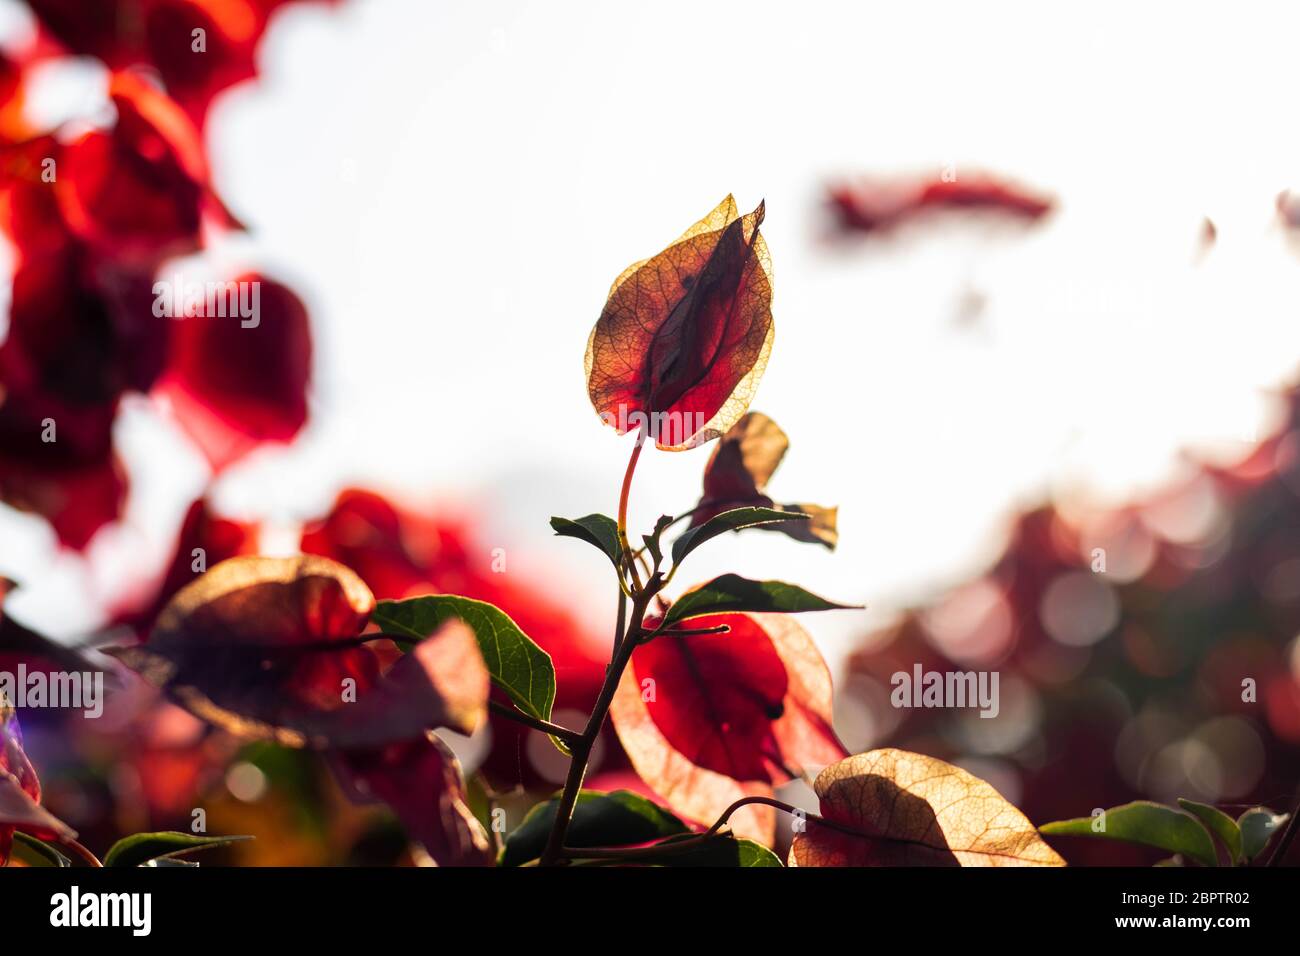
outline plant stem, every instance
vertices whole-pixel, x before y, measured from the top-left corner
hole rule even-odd
[[[709,829],[692,837],[669,843],[662,843],[644,847],[564,848],[561,855],[571,858],[606,860],[639,859],[670,855],[702,844],[713,838],[735,812],[748,805],[758,804],[770,806],[788,813],[799,812],[799,808],[783,801],[761,796],[749,796],[737,800],[726,809]],[[860,831],[828,820],[816,814],[805,814],[805,819],[818,825],[859,837],[863,835]]]
[[[613,660],[618,654],[625,638],[625,632],[628,592],[620,592],[618,600],[616,629],[611,654],[611,666]]]
[[[585,775],[592,748],[601,731],[618,684],[636,646],[646,608],[653,594],[639,589],[633,600],[630,620],[625,634],[621,612],[616,635],[616,648],[597,700],[583,734],[572,746],[573,753],[566,781],[546,848],[539,861],[539,866],[555,865],[562,857],[565,838]]]
[[[632,551],[627,535],[627,510],[632,480],[645,438],[645,428],[644,423],[637,432],[636,442],[625,471],[620,496],[617,523],[617,532],[624,560],[633,579],[636,589],[640,590],[641,584],[635,561],[631,559]]]
[[[627,510],[633,476],[646,436],[646,428],[643,422],[637,433],[635,445],[628,462],[622,484],[618,509],[617,532],[621,550],[621,560],[632,580],[631,594],[632,604],[630,619],[624,624],[628,593],[620,589],[616,629],[610,664],[596,702],[583,733],[570,743],[572,758],[547,845],[538,863],[543,866],[555,865],[561,860],[565,839],[582,785],[592,750],[602,729],[618,685],[643,632],[642,626],[647,607],[662,583],[654,576],[642,584],[627,536]]]
[[[731,629],[729,625],[718,625],[709,627],[689,629],[665,628],[661,624],[658,628],[643,635],[639,643],[648,643],[653,639],[667,634],[673,637],[683,637],[707,635],[715,635],[729,633]]]
[[[493,713],[534,729],[559,738],[571,745],[582,737],[578,731],[572,730],[524,713],[499,702],[495,700],[489,700],[489,708]]]
[[[300,643],[292,645],[292,651],[338,651],[363,646],[370,643],[382,640],[407,643],[418,643],[420,639],[408,635],[388,633],[379,631],[362,634],[355,637]]]

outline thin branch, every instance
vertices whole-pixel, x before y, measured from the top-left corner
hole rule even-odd
[[[355,637],[300,643],[286,646],[285,650],[294,652],[301,651],[330,651],[350,649],[381,640],[390,640],[396,642],[417,643],[422,639],[406,635],[402,635],[383,632],[369,632]]]
[[[627,510],[632,480],[646,436],[645,424],[642,424],[637,433],[635,445],[626,468],[620,494],[617,523],[617,535],[628,570],[630,572],[635,590],[640,591],[642,587],[635,561],[626,560],[632,551],[627,535]]]
[[[620,594],[618,601],[616,628],[611,654],[611,663],[619,654],[625,635],[626,617],[629,594],[625,592]]]
[[[573,753],[569,770],[546,847],[539,861],[539,865],[547,866],[556,864],[561,860],[564,849],[564,841],[584,778],[591,751],[602,728],[623,673],[635,649],[647,605],[653,596],[653,592],[641,590],[634,596],[628,628],[615,653],[587,725],[581,738],[573,746]]]
[[[762,796],[749,796],[737,800],[726,809],[709,829],[686,839],[640,847],[607,847],[583,848],[565,847],[561,852],[566,859],[587,859],[604,860],[639,859],[670,855],[705,843],[717,835],[733,814],[747,805],[759,804],[773,807],[790,814],[799,813],[808,821],[816,825],[861,838],[865,835],[860,831],[824,818],[816,814],[810,814],[786,802]],[[886,837],[872,837],[889,842],[908,842]]]
[[[712,627],[689,629],[667,629],[662,626],[651,632],[645,634],[638,639],[638,643],[644,644],[657,637],[666,634],[676,637],[684,637],[706,635],[712,635],[729,633],[731,629],[729,625],[717,625]]]
[[[495,700],[488,700],[489,708],[493,713],[547,734],[555,736],[572,745],[578,742],[582,737],[581,733],[524,713],[499,702]]]
[[[71,855],[79,859],[87,865],[94,868],[102,868],[103,864],[92,852],[73,838],[50,840],[52,845],[69,851]]]

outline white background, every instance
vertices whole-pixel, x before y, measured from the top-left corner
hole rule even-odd
[[[746,209],[764,198],[776,279],[776,348],[754,405],[778,420],[794,444],[771,489],[778,498],[840,505],[841,548],[834,555],[763,533],[716,542],[693,558],[695,579],[725,570],[797,581],[833,598],[869,603],[868,615],[830,614],[808,622],[830,656],[889,611],[973,572],[994,555],[1013,509],[1056,492],[1121,500],[1176,476],[1183,449],[1231,460],[1276,419],[1269,392],[1291,377],[1300,353],[1299,264],[1274,216],[1274,196],[1298,182],[1295,55],[1300,8],[1279,6],[1204,13],[1195,4],[973,7],[967,4],[493,3],[369,0],[340,8],[292,7],[276,17],[260,51],[262,78],[219,101],[207,133],[219,190],[253,232],[213,253],[209,263],[258,265],[296,286],[312,308],[318,345],[313,423],[294,448],[264,451],[220,480],[215,499],[226,513],[273,522],[268,548],[290,547],[296,521],[324,511],[341,485],[360,482],[434,508],[482,511],[483,549],[506,546],[509,569],[588,604],[602,631],[612,606],[599,556],[548,536],[547,516],[613,511],[630,442],[601,427],[585,396],[582,352],[611,280],[629,263],[658,251],[730,191]],[[131,403],[118,434],[135,482],[126,526],[101,534],[87,564],[58,550],[40,521],[0,513],[0,568],[28,582],[13,611],[68,636],[95,625],[104,600],[158,571],[182,508],[206,481],[201,461],[143,398]],[[1061,205],[1045,225],[1028,230],[963,226],[905,232],[890,242],[830,243],[820,207],[828,180],[865,173],[937,175],[949,163],[961,174],[987,168],[1056,195]],[[632,493],[637,525],[692,504],[708,451],[645,455]],[[54,119],[99,109],[104,78],[86,66],[50,68],[33,108]],[[1218,244],[1198,253],[1202,219],[1216,223]],[[956,317],[972,297],[985,302],[973,322]],[[24,27],[9,3],[3,21],[15,37]]]

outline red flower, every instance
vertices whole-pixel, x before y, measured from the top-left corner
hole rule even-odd
[[[729,195],[709,215],[686,231],[675,243],[649,260],[633,264],[616,281],[589,340],[586,361],[589,397],[603,420],[621,433],[643,427],[663,450],[683,450],[721,436],[744,414],[766,366],[774,334],[770,258],[759,230],[765,214],[763,205],[742,218]]]
[[[672,629],[636,650],[618,688],[610,714],[619,737],[639,775],[672,809],[693,820],[712,823],[731,802],[745,795],[771,795],[773,785],[786,782],[804,770],[824,766],[848,755],[832,729],[831,675],[810,636],[787,615],[722,614],[692,619],[685,627],[695,629],[727,625],[729,633],[675,637]],[[739,833],[770,842],[772,815],[768,810],[750,810],[732,820]]]
[[[200,246],[200,227],[206,214],[232,226],[233,220],[216,199],[209,184],[207,165],[198,131],[173,100],[132,72],[114,74],[109,91],[119,117],[111,130],[88,132],[59,151],[55,189],[63,215],[72,233],[115,261],[154,266],[164,256],[191,252]]]
[[[1031,222],[1042,218],[1055,207],[1054,200],[987,174],[963,174],[958,178],[878,180],[868,180],[832,187],[827,197],[841,231],[865,233],[883,232],[931,213],[964,210],[985,212]]]
[[[289,442],[300,430],[307,420],[307,394],[311,379],[312,345],[308,315],[302,301],[286,286],[257,274],[246,274],[221,285],[253,313],[249,318],[227,307],[225,315],[195,315],[176,321],[168,367],[157,389],[169,402],[179,421],[218,471],[265,442]]]
[[[47,32],[58,44],[72,53],[97,57],[114,70],[143,65],[156,69],[168,92],[196,124],[201,126],[213,99],[224,90],[256,75],[255,52],[271,13],[291,0],[93,0],[26,0]]]
[[[41,790],[36,774],[23,750],[21,733],[12,707],[0,700],[0,867],[7,863],[11,849],[15,830],[21,830],[43,840],[65,840],[75,838],[75,832],[39,805]]]

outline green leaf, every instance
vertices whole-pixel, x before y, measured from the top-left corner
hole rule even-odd
[[[579,794],[571,823],[566,836],[566,845],[574,848],[624,846],[644,844],[666,836],[689,832],[689,828],[679,818],[638,794],[624,790],[607,793],[583,790]],[[557,812],[558,799],[552,799],[533,808],[509,838],[499,860],[501,866],[519,866],[542,855]]]
[[[644,543],[654,559],[655,568],[661,563],[663,557],[660,540],[663,533],[675,520],[671,515],[662,515],[657,521],[654,529],[651,535],[643,536]]]
[[[596,513],[574,520],[558,517],[551,517],[550,524],[557,536],[574,537],[592,544],[604,553],[618,570],[622,551],[615,520],[605,515]]]
[[[802,513],[790,513],[762,507],[743,507],[718,514],[701,525],[690,529],[677,538],[672,547],[673,566],[678,565],[693,550],[710,539],[729,531],[738,531],[746,528],[788,521],[808,521],[810,516]]]
[[[1216,836],[1227,850],[1233,865],[1240,864],[1242,853],[1242,835],[1239,826],[1231,817],[1212,806],[1179,797],[1178,802],[1180,807],[1198,818],[1214,836]]]
[[[719,613],[750,612],[775,612],[790,613],[854,608],[854,606],[830,602],[799,587],[778,581],[754,581],[732,574],[725,574],[685,594],[671,606],[663,620],[663,628],[690,618]]]
[[[779,858],[769,849],[751,840],[739,839],[728,833],[721,833],[702,842],[690,844],[678,852],[667,852],[662,856],[644,862],[667,867],[740,867],[779,868],[783,866]],[[663,841],[655,846],[669,847],[673,843],[691,839],[694,834]]]
[[[10,855],[30,867],[43,868],[63,868],[72,866],[70,860],[53,846],[22,831],[14,831],[14,841]]]
[[[172,831],[138,833],[121,839],[110,848],[103,860],[104,867],[136,867],[155,859],[176,857],[187,853],[229,844],[254,838],[247,835],[207,837]]]
[[[520,709],[534,717],[549,721],[555,694],[555,672],[550,656],[520,630],[510,617],[490,603],[452,595],[428,595],[405,600],[379,602],[371,618],[384,632],[406,636],[417,641],[426,638],[449,619],[458,618],[473,630],[493,683],[505,692]]]
[[[1148,801],[1134,801],[1105,811],[1105,831],[1093,830],[1095,819],[1090,817],[1054,822],[1039,827],[1039,832],[1048,835],[1062,835],[1083,836],[1141,844],[1184,855],[1206,866],[1217,866],[1217,858],[1210,835],[1197,819],[1188,814],[1167,806]]]
[[[1242,850],[1244,858],[1249,861],[1258,857],[1289,818],[1290,814],[1277,814],[1265,807],[1254,807],[1244,812],[1237,822],[1242,835]]]

